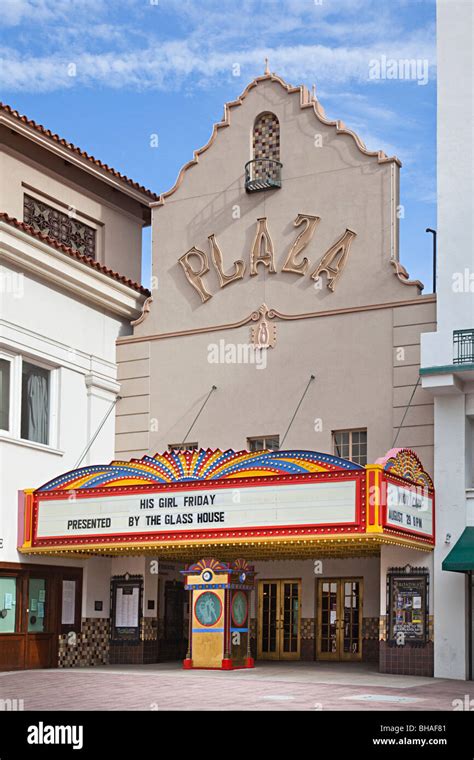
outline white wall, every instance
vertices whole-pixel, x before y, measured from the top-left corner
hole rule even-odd
[[[435,397],[435,447],[436,525],[437,539],[434,555],[435,576],[434,580],[435,606],[434,632],[435,638],[435,676],[465,679],[467,672],[467,641],[465,621],[467,612],[464,574],[442,571],[442,562],[453,547],[466,527],[466,494],[465,451],[466,447],[465,428],[466,422],[464,394]],[[445,543],[448,532],[451,536],[450,544]]]
[[[474,5],[464,0],[437,0],[438,106],[438,274],[437,281],[438,303],[438,332],[423,334],[421,345],[421,364],[425,369],[453,365],[453,330],[474,328],[474,283],[470,286],[469,277],[474,274],[474,218],[472,211],[474,192],[474,145],[472,128],[474,118]],[[435,399],[435,470],[437,543],[434,554],[434,605],[435,677],[466,678],[466,616],[465,579],[463,575],[441,571],[442,561],[458,539],[466,525],[466,486],[472,474],[472,462],[466,461],[472,455],[471,444],[466,439],[466,374],[454,371],[423,377],[423,388],[430,391]],[[455,286],[456,275],[467,273],[467,287],[461,290]],[[451,533],[451,545],[445,543],[446,533]]]
[[[0,486],[1,492],[0,535],[3,539],[3,547],[0,551],[0,561],[30,561],[57,564],[78,564],[78,560],[29,558],[17,552],[17,496],[19,490],[38,487],[52,478],[73,468],[114,400],[119,389],[116,379],[115,340],[128,327],[126,320],[80,300],[28,274],[23,276],[21,293],[3,292],[0,315],[0,350],[10,355],[43,362],[52,370],[52,413],[54,420],[50,445],[37,444],[6,435],[0,435]],[[114,455],[115,419],[112,413],[82,464],[110,462]],[[16,402],[12,399],[15,409],[19,409],[21,377],[13,379]],[[8,278],[18,273],[7,263],[1,265],[0,277]]]

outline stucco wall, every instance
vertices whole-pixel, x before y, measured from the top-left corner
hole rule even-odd
[[[368,459],[373,461],[391,448],[418,377],[420,333],[435,328],[435,304],[430,296],[420,298],[418,286],[401,283],[390,260],[398,258],[398,165],[365,154],[350,134],[340,134],[317,118],[313,107],[301,108],[300,91],[290,93],[278,82],[267,79],[249,90],[241,105],[230,108],[229,125],[218,129],[213,143],[184,174],[180,186],[153,211],[153,270],[157,283],[149,316],[135,328],[132,340],[119,341],[118,354],[122,401],[118,405],[116,451],[124,458],[166,449],[169,443],[181,443],[213,383],[218,387],[188,438],[201,446],[246,448],[248,436],[280,434],[280,442],[312,372],[316,375],[283,446],[331,451],[333,429],[368,428]],[[251,157],[251,137],[254,118],[267,109],[279,117],[281,135],[282,189],[250,194],[244,191],[244,165]],[[276,345],[266,351],[266,370],[246,364],[209,363],[211,345],[249,344],[252,321],[248,317],[264,303],[286,316],[272,321],[276,328]],[[418,388],[396,444],[415,448],[428,471],[432,469],[432,399]],[[323,274],[318,288],[309,276],[327,249],[348,229],[357,232],[345,266],[332,293]],[[310,261],[306,276],[281,271],[289,250],[302,228],[293,226],[299,212],[321,217],[313,238],[301,255]],[[209,255],[210,270],[202,280],[212,297],[205,304],[187,280],[178,259],[194,245]],[[275,274],[259,263],[256,276],[249,275],[249,260],[258,218],[266,217],[274,251]],[[221,288],[210,256],[208,235],[215,234],[223,256],[225,271],[230,272],[234,261],[242,259],[246,266],[244,278]],[[248,319],[244,327],[231,326]]]
[[[138,203],[123,198],[76,171],[67,170],[63,162],[48,156],[42,151],[30,147],[27,153],[23,141],[2,129],[1,135],[5,142],[0,153],[0,210],[23,222],[23,194],[31,195],[65,213],[70,209],[75,209],[78,220],[96,228],[97,260],[123,275],[139,283],[141,275],[141,264],[142,212]]]

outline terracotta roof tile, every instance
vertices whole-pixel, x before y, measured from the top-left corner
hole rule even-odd
[[[158,200],[159,196],[150,190],[129,178],[78,147],[41,125],[21,114],[6,104],[0,102],[0,110],[33,129],[104,170],[123,182],[134,188],[134,189],[143,193],[153,200]]]
[[[32,236],[79,261],[116,280],[138,292],[148,297],[150,296],[150,291],[141,285],[123,275],[121,275],[108,267],[85,255],[65,245],[33,228],[32,226],[20,221],[4,212],[0,212],[0,220]]]

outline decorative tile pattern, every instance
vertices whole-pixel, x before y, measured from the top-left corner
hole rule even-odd
[[[255,122],[253,132],[253,159],[267,159],[280,161],[280,128],[278,119],[273,113],[267,112],[260,115]]]
[[[156,618],[143,617],[141,620],[140,631],[140,636],[141,640],[146,641],[154,641],[158,639],[158,627]]]
[[[109,640],[110,634],[110,624],[108,618],[84,618],[81,622],[81,632],[76,635],[76,645],[69,645],[67,635],[59,635],[58,668],[91,666],[108,663],[110,646]]]
[[[364,617],[362,624],[362,638],[366,640],[373,639],[377,640],[379,637],[379,617]]]
[[[381,616],[379,632],[380,642],[380,672],[408,675],[433,676],[434,670],[434,616],[428,615],[428,642],[424,645],[407,643],[403,646],[397,646],[387,641],[387,616]]]
[[[431,677],[434,672],[434,646],[432,640],[423,646],[413,646],[409,645],[401,646],[392,646],[388,643],[384,641],[380,641],[380,653],[379,668],[381,673],[390,673],[404,675],[413,675]]]
[[[32,197],[24,194],[24,222],[30,225],[36,230],[80,253],[95,259],[96,253],[96,230],[80,221],[72,215],[64,213]]]
[[[305,640],[315,640],[315,623],[314,618],[301,618],[301,638]]]

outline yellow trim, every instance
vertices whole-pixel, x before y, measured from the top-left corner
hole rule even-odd
[[[366,527],[367,533],[377,533],[379,534],[383,532],[381,509],[381,502],[380,498],[381,490],[381,474],[384,468],[380,465],[366,465]],[[370,511],[370,501],[372,496],[369,483],[370,483],[370,474],[374,472],[375,480],[375,490],[374,497],[375,501],[374,505],[375,521],[373,525],[369,525]]]
[[[24,542],[24,547],[32,547],[33,525],[33,504],[31,503],[31,508],[30,521],[27,520],[28,512],[29,502],[32,502],[33,495],[36,489],[23,489],[24,498],[24,512],[23,516],[24,524],[23,528],[24,532],[24,536],[30,534],[30,540]]]
[[[74,555],[91,556],[112,555],[133,556],[145,554],[159,555],[162,559],[171,558],[192,561],[197,555],[217,553],[221,559],[234,558],[246,556],[253,560],[269,558],[289,558],[322,557],[348,557],[378,555],[381,545],[396,545],[428,552],[433,551],[433,546],[421,543],[415,539],[401,536],[381,534],[356,534],[349,536],[319,536],[315,538],[275,538],[255,539],[248,541],[236,539],[224,539],[212,541],[199,541],[183,543],[164,542],[132,543],[108,545],[92,544],[86,545],[30,548],[23,546],[18,550],[22,553],[55,556]]]

